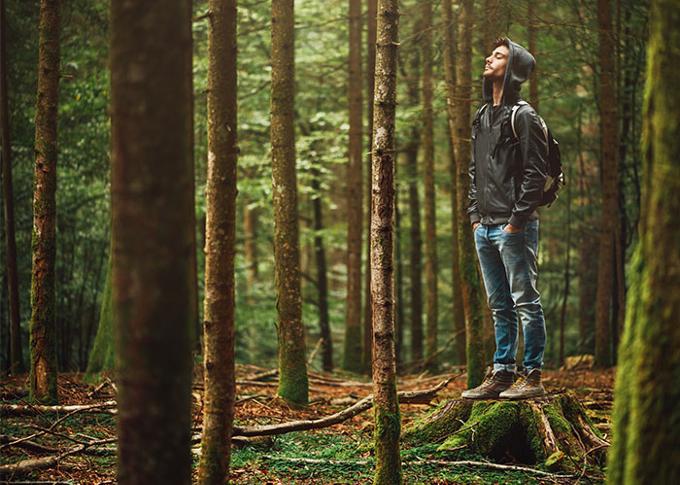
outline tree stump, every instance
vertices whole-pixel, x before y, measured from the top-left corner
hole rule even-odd
[[[572,393],[562,393],[545,397],[521,401],[493,400],[474,401],[462,399],[446,401],[416,421],[404,431],[401,439],[404,447],[413,447],[439,443],[438,451],[453,451],[466,450],[486,457],[495,461],[511,461],[534,465],[542,465],[551,470],[575,471],[586,463],[601,465],[609,444],[591,422],[577,398]]]

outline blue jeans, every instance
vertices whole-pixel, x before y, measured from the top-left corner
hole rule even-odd
[[[491,225],[478,225],[474,232],[474,237],[488,300],[494,321],[496,348],[494,356],[494,371],[501,370],[516,371],[516,356],[518,340],[518,314],[521,321],[524,335],[525,350],[523,366],[527,372],[533,369],[542,367],[546,340],[545,321],[539,293],[536,288],[537,272],[538,220],[530,220],[520,232],[510,233],[503,231],[505,224]]]

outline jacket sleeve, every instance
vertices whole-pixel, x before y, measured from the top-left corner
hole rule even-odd
[[[515,127],[519,141],[519,146],[522,170],[521,175],[521,181],[517,200],[512,210],[512,214],[508,222],[515,227],[523,228],[531,214],[537,209],[541,202],[548,173],[547,161],[548,151],[547,141],[540,121],[534,109],[529,107],[519,109],[516,115]]]
[[[481,221],[481,217],[479,211],[477,196],[476,179],[476,165],[474,143],[475,145],[475,136],[476,127],[473,125],[472,132],[472,137],[470,147],[470,160],[468,174],[470,178],[470,182],[468,194],[468,201],[469,201],[467,213],[469,215],[471,224]]]

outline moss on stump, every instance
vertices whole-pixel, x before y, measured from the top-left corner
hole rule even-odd
[[[416,447],[439,442],[438,451],[466,450],[496,461],[513,461],[535,465],[542,465],[549,469],[571,471],[583,465],[585,459],[594,464],[602,464],[608,444],[593,425],[576,397],[571,392],[537,399],[517,401],[493,400],[476,401],[466,400],[452,400],[442,403],[406,428],[402,436],[402,444],[406,447]]]

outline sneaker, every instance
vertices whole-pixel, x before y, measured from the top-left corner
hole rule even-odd
[[[503,399],[510,399],[514,400],[541,397],[546,394],[545,390],[541,382],[541,369],[532,369],[527,375],[521,377],[507,390],[500,393],[499,397]]]
[[[460,395],[464,398],[469,399],[495,399],[499,397],[499,394],[511,387],[515,379],[516,373],[504,370],[500,370],[494,372],[488,371],[484,381],[477,387],[465,391]]]

